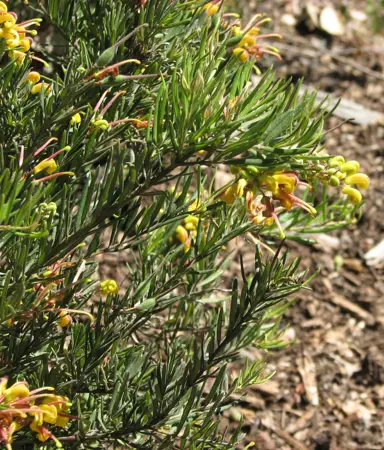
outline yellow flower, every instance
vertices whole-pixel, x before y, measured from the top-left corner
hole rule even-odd
[[[32,88],[31,91],[31,93],[34,95],[40,93],[43,89],[48,92],[51,90],[51,86],[50,85],[43,82],[35,84]]]
[[[39,404],[39,409],[42,413],[42,421],[51,424],[56,424],[58,412],[56,408],[56,405],[42,404],[40,406]],[[52,398],[48,400],[52,401]]]
[[[175,231],[176,237],[180,243],[184,243],[188,241],[189,237],[187,230],[181,225],[179,225],[176,229]]]
[[[39,440],[44,442],[53,436],[51,434],[46,432],[44,427],[44,423],[58,426],[64,428],[67,424],[70,418],[66,413],[70,411],[70,403],[68,397],[56,395],[50,395],[43,399],[42,404],[36,405],[35,411],[28,413],[35,418],[30,425],[31,430],[37,432]]]
[[[187,230],[184,226],[180,225],[176,228],[175,234],[178,241],[182,244],[184,244],[184,251],[187,252],[191,247],[191,242],[188,231]]]
[[[256,44],[256,39],[252,36],[250,34],[246,34],[238,45],[240,46],[238,47],[250,48],[254,47]]]
[[[28,52],[30,50],[31,46],[31,41],[28,39],[23,39],[19,41],[19,43],[18,47],[20,47],[22,52]]]
[[[81,123],[81,117],[80,113],[77,113],[73,115],[70,122],[72,125]]]
[[[34,167],[33,172],[36,174],[42,171],[44,171],[49,174],[50,174],[54,173],[57,169],[57,165],[54,159],[45,159],[42,161]]]
[[[62,310],[59,316],[58,323],[60,327],[65,328],[71,325],[73,321],[73,320],[70,314],[64,309],[65,310]]]
[[[13,49],[20,46],[20,42],[17,37],[16,39],[7,39],[6,42],[7,48],[12,50]],[[4,35],[6,33],[5,31]]]
[[[51,436],[51,435],[47,429],[45,428],[40,427],[33,422],[30,424],[30,428],[31,430],[36,432],[37,434],[37,438],[42,442],[46,442]]]
[[[199,218],[191,215],[188,215],[184,220],[185,228],[188,229],[187,226],[192,226],[194,230],[195,229],[197,228],[199,222]]]
[[[0,379],[0,396],[2,396],[3,395],[5,391],[7,386],[8,378],[6,377]]]
[[[356,189],[348,186],[344,186],[341,192],[347,195],[348,195],[349,201],[354,204],[359,204],[362,200],[362,194]]]
[[[13,27],[16,23],[16,20],[14,16],[10,13],[4,13],[0,14],[0,24],[3,24],[4,29],[5,28],[9,28]]]
[[[233,49],[233,54],[238,57],[239,60],[244,63],[249,59],[249,55],[247,51],[243,48],[239,47],[237,47]]]
[[[21,65],[23,63],[26,56],[26,53],[19,51],[16,50],[9,53],[10,57],[14,59],[18,65]]]
[[[248,183],[246,179],[240,179],[234,184],[226,189],[222,195],[220,197],[225,203],[229,204],[233,204],[236,199],[237,198],[241,198],[244,194],[244,190]]]
[[[0,395],[2,399],[2,408],[6,414],[1,417],[0,422],[0,442],[5,445],[5,449],[12,450],[13,433],[29,425],[30,429],[37,433],[37,437],[40,441],[44,442],[50,439],[54,440],[57,447],[62,448],[61,444],[47,427],[49,424],[61,427],[66,426],[71,417],[67,414],[70,406],[69,400],[67,397],[51,394],[43,391],[53,391],[53,387],[46,387],[30,391],[26,381],[17,382],[7,389],[7,377],[0,379]]]
[[[15,401],[13,400],[25,398],[29,396],[29,391],[28,386],[26,382],[18,382],[9,388],[4,391],[5,397],[5,401],[8,402]]]
[[[203,8],[206,12],[208,16],[211,16],[215,14],[219,11],[219,6],[210,2],[203,6]]]
[[[243,33],[242,32],[241,27],[238,25],[236,25],[232,27],[232,33],[234,36],[238,36]]]
[[[0,13],[6,13],[8,10],[7,6],[4,2],[0,1]]]
[[[31,71],[27,76],[27,80],[34,84],[38,83],[39,82],[41,77],[39,73],[35,71]]]
[[[250,31],[247,34],[251,36],[255,36],[255,37],[259,35],[260,31],[260,28],[256,27],[252,27]]]
[[[277,182],[278,188],[279,191],[283,191],[284,193],[288,193],[290,194],[294,192],[296,187],[297,182],[295,178],[295,177],[287,175],[288,174],[280,173],[282,174],[277,174],[273,175],[274,180]],[[276,193],[272,191],[273,194],[278,194],[276,191]]]
[[[362,173],[358,173],[351,175],[347,176],[344,181],[346,185],[350,185],[354,184],[358,187],[362,189],[364,189],[368,188],[370,184],[370,180],[368,176],[366,174]]]
[[[102,295],[107,295],[111,294],[113,295],[117,295],[119,291],[119,287],[114,279],[108,279],[100,283],[101,291]]]

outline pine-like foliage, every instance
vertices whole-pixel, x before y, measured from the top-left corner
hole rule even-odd
[[[0,443],[7,449],[55,448],[234,449],[241,438],[240,430],[228,436],[220,426],[220,413],[230,406],[234,394],[271,376],[261,361],[247,363],[236,379],[230,377],[226,366],[247,345],[269,350],[281,346],[281,316],[292,300],[289,296],[307,285],[310,278],[280,250],[270,259],[261,252],[284,237],[306,242],[305,234],[334,229],[353,220],[362,197],[357,187],[367,186],[367,176],[358,173],[358,163],[325,154],[322,145],[325,110],[315,104],[315,94],[299,95],[299,87],[266,71],[255,86],[251,81],[254,65],[266,52],[276,56],[276,49],[264,46],[255,21],[243,27],[237,18],[223,13],[224,5],[188,0],[30,0],[28,5],[18,1],[0,2]],[[247,235],[257,244],[254,274],[244,273],[230,285],[223,284],[222,275],[232,264],[228,244]],[[128,264],[115,269],[126,276],[127,288],[119,287],[113,279],[100,279],[96,263],[105,255],[124,251]],[[234,181],[218,189],[215,179],[218,166],[231,169]],[[40,46],[28,48],[41,18]],[[341,185],[345,196],[328,197],[328,187]]]

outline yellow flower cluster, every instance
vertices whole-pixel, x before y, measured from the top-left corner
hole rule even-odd
[[[196,216],[190,215],[184,219],[182,225],[177,226],[175,233],[176,239],[182,244],[184,244],[184,250],[187,251],[191,248],[192,243],[191,239],[197,237],[197,229],[199,220]]]
[[[9,56],[14,59],[19,65],[24,61],[26,54],[31,48],[32,38],[26,35],[34,36],[37,34],[36,30],[28,30],[27,27],[34,25],[39,26],[40,19],[33,19],[25,21],[26,22],[17,23],[17,15],[13,12],[8,12],[8,6],[2,1],[0,1],[0,38],[4,39],[6,43],[6,48],[9,52]]]
[[[295,207],[300,207],[312,215],[316,215],[316,209],[312,206],[295,195],[296,186],[303,185],[310,186],[300,181],[298,175],[293,172],[259,173],[257,169],[249,167],[239,172],[245,177],[239,179],[222,193],[218,198],[229,204],[234,203],[237,198],[245,198],[250,220],[257,224],[271,225],[275,222],[278,227],[280,232],[280,236],[284,238],[284,232],[279,221],[276,209],[278,206],[284,210],[289,210]]]
[[[232,32],[234,36],[240,38],[239,42],[237,42],[232,51],[235,56],[237,56],[240,61],[244,63],[252,56],[259,60],[263,57],[264,54],[269,54],[274,56],[279,59],[281,59],[277,48],[270,46],[266,46],[260,45],[259,41],[268,38],[282,38],[281,34],[271,33],[261,35],[259,26],[271,20],[268,17],[258,22],[248,30],[242,30],[240,26],[236,25],[232,27]]]
[[[4,444],[7,450],[11,450],[12,446],[13,434],[22,429],[29,427],[32,431],[37,433],[37,437],[41,442],[45,442],[49,439],[54,440],[57,447],[62,448],[61,444],[48,428],[51,425],[64,428],[72,417],[68,413],[71,405],[67,397],[58,395],[51,393],[54,389],[50,387],[43,388],[30,391],[26,381],[15,382],[11,387],[7,387],[8,381],[7,377],[0,380],[0,442]]]
[[[175,230],[175,238],[180,244],[184,244],[184,249],[186,253],[190,249],[192,245],[192,241],[197,235],[197,231],[199,222],[200,222],[199,218],[193,215],[188,215],[182,222]],[[191,212],[199,208],[200,204],[198,200],[194,200],[187,210]],[[174,237],[171,237],[169,241],[170,243],[174,243]]]
[[[259,180],[261,189],[266,189],[272,193],[272,199],[278,201],[283,208],[289,210],[296,206],[300,207],[313,215],[317,213],[316,209],[309,204],[294,195],[297,186],[301,184],[306,185],[305,183],[299,181],[297,174],[291,173],[278,172],[270,175],[266,174],[262,175]]]
[[[344,184],[341,190],[342,193],[347,195],[350,202],[354,204],[359,204],[362,200],[362,193],[356,188],[365,189],[369,187],[370,181],[369,177],[363,173],[359,173],[360,167],[359,162],[351,160],[352,161],[347,161],[341,156],[336,156],[330,160],[330,168],[327,173],[328,177],[327,182],[332,186],[336,187],[343,183]],[[353,185],[358,188],[352,187]]]
[[[279,229],[281,237],[284,237],[284,232],[278,218],[278,214],[285,210],[289,210],[295,207],[299,207],[313,216],[317,214],[316,208],[295,195],[296,188],[301,185],[312,190],[312,186],[300,180],[298,173],[278,171],[273,173],[267,172],[260,173],[256,168],[248,166],[241,169],[237,167],[232,167],[231,171],[239,177],[235,182],[221,193],[217,198],[228,204],[233,204],[237,198],[245,198],[246,206],[249,213],[249,218],[256,224],[271,225],[275,223]],[[365,189],[369,187],[370,179],[365,173],[359,173],[360,165],[357,161],[346,161],[341,155],[330,159],[329,167],[315,175],[322,183],[337,186],[343,183],[341,192],[347,195],[350,202],[358,205],[362,200],[362,195],[358,189]]]
[[[119,287],[114,279],[108,279],[100,283],[100,290],[102,295],[117,295],[119,291]]]

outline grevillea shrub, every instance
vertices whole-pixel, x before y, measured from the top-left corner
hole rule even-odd
[[[264,30],[266,19],[258,16],[246,24],[218,3],[189,0],[31,0],[0,3],[0,440],[4,449],[44,448],[232,449],[241,441],[241,427],[229,436],[220,425],[220,415],[244,388],[272,376],[263,361],[244,362],[243,370],[233,377],[226,366],[247,346],[273,350],[282,345],[281,318],[293,294],[310,283],[306,270],[283,252],[282,238],[307,241],[306,234],[333,230],[354,220],[369,178],[359,172],[359,163],[325,153],[323,125],[328,113],[315,103],[315,94],[299,95],[299,87],[260,68],[279,55],[277,48],[267,45],[280,36]],[[231,247],[244,239],[251,242],[246,251],[256,253],[253,274],[243,270],[229,285],[222,275],[232,265]],[[96,262],[123,252],[127,263],[116,267],[116,275],[108,278],[101,276]],[[225,186],[216,174],[218,166],[230,175]],[[251,77],[256,65],[262,75],[255,84]]]

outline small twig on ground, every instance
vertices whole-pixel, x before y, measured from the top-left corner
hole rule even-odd
[[[279,427],[270,423],[267,421],[262,421],[263,426],[264,426],[269,429],[288,444],[295,450],[308,450],[308,448],[295,439],[289,434],[287,433]]]
[[[350,301],[344,297],[340,295],[333,292],[328,298],[336,305],[342,308],[347,310],[357,316],[361,319],[365,321],[370,325],[374,325],[376,323],[376,319],[373,315],[356,304]]]

